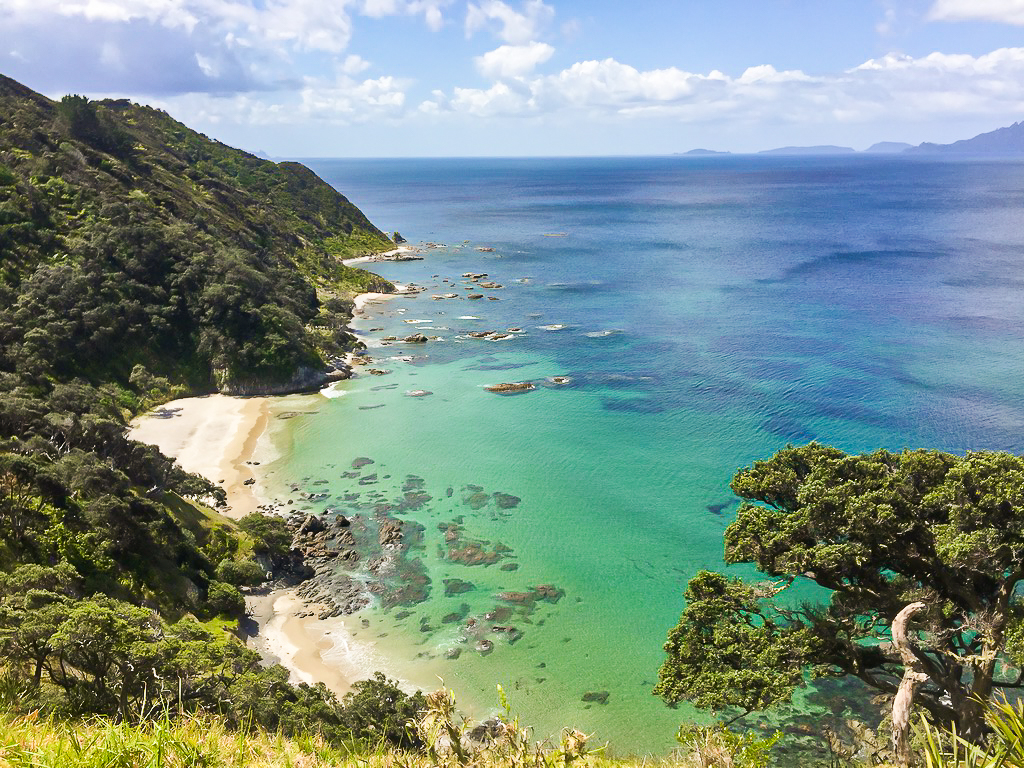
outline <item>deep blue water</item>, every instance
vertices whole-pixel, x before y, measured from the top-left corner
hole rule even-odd
[[[735,508],[727,485],[733,471],[790,443],[820,439],[852,452],[909,448],[1024,450],[1024,163],[936,161],[887,157],[318,160],[305,161],[384,229],[399,230],[411,243],[438,242],[420,262],[373,266],[389,279],[428,286],[421,298],[395,300],[359,324],[371,342],[419,327],[444,339],[417,349],[412,363],[386,358],[411,353],[407,345],[370,350],[393,374],[352,380],[313,417],[287,422],[288,455],[274,468],[280,480],[329,475],[357,455],[371,456],[396,478],[422,476],[436,501],[412,517],[427,526],[422,554],[435,588],[408,620],[372,609],[370,636],[397,671],[419,686],[440,675],[470,707],[493,704],[493,683],[504,684],[517,711],[542,731],[575,724],[624,750],[665,750],[685,710],[669,711],[650,695],[666,632],[679,617],[682,587],[699,567],[721,567],[721,534]],[[492,608],[496,592],[550,581],[565,589],[566,598],[530,617],[524,641],[480,658],[471,652],[452,662],[442,654],[465,638],[439,620],[454,604],[437,586],[448,576],[475,581],[464,602],[474,614]],[[511,545],[521,569],[513,573],[446,562],[436,526],[458,515],[475,536]],[[519,495],[524,503],[510,516],[471,508],[443,490],[468,484]],[[500,301],[432,300],[430,295],[463,290],[460,275],[484,271],[504,288],[486,292]],[[504,398],[483,391],[483,384],[568,375],[572,385]],[[523,328],[513,340],[485,343],[466,337],[470,329]],[[606,706],[581,703],[586,690],[610,690]],[[408,389],[430,389],[430,398],[405,398]]]

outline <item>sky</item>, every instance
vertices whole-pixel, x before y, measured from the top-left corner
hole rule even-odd
[[[526,156],[671,154],[699,147],[743,153],[776,147],[830,144],[862,149],[878,141],[947,143],[1024,120],[1024,0],[328,0],[0,0],[0,72],[55,99],[72,92],[95,98],[123,97],[164,109],[186,124],[230,145],[279,157]]]

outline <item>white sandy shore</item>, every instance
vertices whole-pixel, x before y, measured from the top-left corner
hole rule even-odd
[[[175,458],[185,471],[196,473],[223,487],[227,495],[228,508],[224,513],[231,517],[239,518],[256,510],[260,503],[250,484],[244,484],[254,477],[251,465],[246,463],[252,458],[258,440],[268,422],[268,399],[262,397],[240,398],[218,394],[172,401],[138,418],[132,424],[128,435],[133,439],[157,446],[164,454]]]
[[[353,265],[386,261],[399,261],[403,259],[399,258],[407,254],[419,253],[419,249],[413,246],[403,245],[390,251],[342,260],[342,263],[347,266]]]
[[[254,491],[255,483],[245,484],[256,476],[251,461],[259,441],[268,426],[271,397],[233,397],[217,394],[172,401],[136,419],[128,432],[132,439],[157,446],[163,453],[176,459],[183,469],[196,473],[223,487],[227,495],[227,515],[236,519],[255,511],[263,502]],[[373,646],[352,640],[343,619],[320,620],[312,616],[299,616],[310,609],[290,589],[264,595],[247,597],[247,608],[259,627],[249,643],[266,658],[278,661],[289,670],[294,682],[322,683],[339,696],[350,690],[352,681],[366,678],[375,670],[385,666],[382,659],[371,659]],[[366,293],[355,298],[356,312],[361,312],[366,305],[395,298],[401,294]]]

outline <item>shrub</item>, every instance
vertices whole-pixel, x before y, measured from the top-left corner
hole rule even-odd
[[[218,565],[216,571],[216,577],[218,581],[237,587],[246,586],[256,586],[265,580],[266,574],[262,566],[253,560],[236,561],[224,558]]]

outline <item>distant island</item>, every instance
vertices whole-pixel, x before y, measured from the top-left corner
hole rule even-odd
[[[1017,122],[1010,126],[997,129],[987,133],[980,134],[972,138],[944,145],[927,142],[907,150],[908,153],[919,154],[974,155],[1007,155],[1024,154],[1024,122]]]
[[[853,148],[830,145],[804,146],[790,146],[761,151],[757,154],[774,155],[823,155],[852,154],[857,152]]]
[[[864,151],[865,153],[880,154],[896,154],[901,153],[913,147],[910,143],[900,142],[884,141],[873,144]]]
[[[832,145],[788,146],[759,151],[753,154],[776,156],[808,156],[866,154],[921,154],[975,156],[979,155],[1008,156],[1024,154],[1024,120],[1009,126],[949,144],[938,144],[927,142],[915,146],[905,142],[884,141],[873,144],[861,152],[850,147]],[[713,156],[734,154],[730,152],[696,148],[680,154],[687,156]]]

